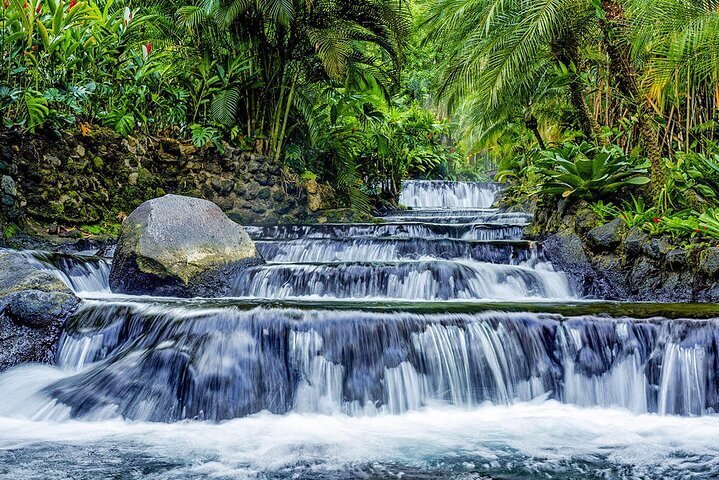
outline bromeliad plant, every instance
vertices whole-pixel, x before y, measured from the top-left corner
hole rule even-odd
[[[543,168],[539,171],[542,177],[541,192],[547,195],[560,195],[564,198],[570,197],[592,200],[604,198],[608,195],[625,188],[647,184],[651,180],[646,176],[647,170],[645,166],[636,166],[635,160],[627,156],[618,146],[606,147],[597,147],[588,143],[568,144],[546,151],[541,161]]]

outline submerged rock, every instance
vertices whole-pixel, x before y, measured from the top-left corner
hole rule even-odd
[[[53,363],[56,347],[64,321],[75,311],[80,301],[65,283],[51,273],[37,269],[21,254],[11,251],[0,251],[0,372],[19,364],[29,362]]]
[[[232,279],[241,269],[264,262],[242,226],[230,220],[217,205],[203,199],[173,195],[167,195],[142,203],[124,222],[114,257],[110,278],[110,288],[117,293],[188,297],[195,296],[220,296],[230,288]]]

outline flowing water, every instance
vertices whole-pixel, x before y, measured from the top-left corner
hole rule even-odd
[[[579,299],[564,273],[555,271],[538,244],[521,238],[529,215],[502,213],[490,208],[498,188],[495,184],[406,181],[401,200],[414,209],[396,212],[377,224],[249,227],[267,264],[249,269],[236,277],[231,298],[186,300],[112,295],[108,286],[109,259],[24,252],[37,266],[56,273],[85,299],[77,313],[66,323],[58,349],[56,366],[24,365],[0,376],[0,478],[218,478],[289,478],[632,479],[707,479],[719,477],[719,381],[719,322],[712,307],[596,303]]]

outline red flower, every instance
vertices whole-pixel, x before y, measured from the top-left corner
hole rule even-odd
[[[6,0],[3,5],[3,8],[8,8],[9,6],[9,0]]]
[[[661,218],[655,217],[654,217],[653,220],[653,222],[658,224],[659,222],[660,224]]]
[[[694,231],[694,233],[699,233],[700,231],[700,230],[695,228]]]
[[[449,151],[452,154],[456,153],[455,152],[455,148],[453,147],[451,147]]]
[[[68,11],[73,8],[77,4],[77,0],[71,0],[68,6],[67,11]]]
[[[28,7],[29,5],[26,1],[23,5],[22,9],[23,7],[23,9]]]
[[[151,53],[152,47],[151,43],[149,42],[148,42],[145,47],[148,55]]]
[[[36,14],[39,14],[41,12],[42,8],[42,4],[40,3],[38,3],[38,4],[35,11],[36,11]]]

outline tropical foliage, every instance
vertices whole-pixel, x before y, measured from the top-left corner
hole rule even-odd
[[[281,0],[179,0],[125,4],[115,0],[9,0],[4,3],[0,25],[3,73],[0,83],[0,107],[5,127],[35,131],[40,128],[64,129],[101,123],[123,135],[163,133],[191,139],[198,147],[231,145],[265,154],[269,161],[290,163],[332,182],[351,205],[366,209],[367,195],[379,192],[392,199],[402,178],[410,175],[429,176],[463,159],[452,150],[448,122],[426,107],[402,82],[401,67],[414,39],[411,6],[402,0],[321,1]]]
[[[648,219],[634,208],[638,223],[655,232],[667,230],[676,235],[703,235],[711,229],[708,221],[717,206],[717,173],[716,144],[719,133],[719,55],[719,4],[712,0],[434,0],[428,3],[426,43],[445,46],[444,61],[438,70],[440,102],[455,117],[460,129],[455,133],[469,153],[487,152],[496,159],[500,178],[514,183],[509,192],[517,195],[536,194],[555,198],[561,195],[610,203],[604,213],[625,209],[630,194],[644,198],[653,215]],[[587,147],[604,153],[578,156],[566,149],[581,150]],[[622,177],[617,183],[610,179],[616,172]]]

